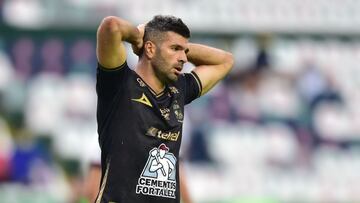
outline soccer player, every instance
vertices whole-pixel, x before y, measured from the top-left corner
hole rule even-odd
[[[99,139],[101,150],[102,174],[100,190],[96,202],[106,203],[110,202],[123,203],[180,203],[179,162],[179,151],[182,135],[182,130],[184,106],[207,92],[231,70],[233,63],[232,54],[222,50],[199,44],[189,42],[190,32],[188,28],[180,19],[173,16],[165,16],[157,15],[145,25],[135,26],[123,19],[113,16],[105,17],[99,26],[97,34],[97,53],[98,63],[96,88],[98,97],[97,115]],[[131,70],[127,64],[124,42],[132,43],[133,52],[139,56],[138,62]],[[182,69],[185,62],[191,62],[196,66],[191,73],[182,74]],[[167,160],[166,169],[173,164],[174,170],[165,171],[162,159]],[[160,170],[155,171],[151,169],[156,162]]]

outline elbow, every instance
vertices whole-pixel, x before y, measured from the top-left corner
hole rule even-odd
[[[100,28],[101,29],[109,33],[119,33],[121,29],[121,19],[115,16],[108,16],[104,18],[101,23]]]
[[[229,72],[233,67],[234,65],[234,60],[235,62],[233,54],[229,52],[226,52],[225,61],[226,66],[228,69]]]

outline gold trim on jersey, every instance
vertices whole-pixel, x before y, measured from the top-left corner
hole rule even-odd
[[[105,174],[103,180],[100,191],[98,197],[96,201],[96,203],[100,203],[102,198],[103,193],[105,188],[108,176],[109,169],[110,163],[108,163],[107,166]]]
[[[143,79],[139,76],[138,75],[137,81],[141,87],[147,87],[148,90],[157,98],[161,96],[165,93],[166,87],[164,87],[162,91],[158,93],[155,92]]]
[[[199,93],[198,97],[200,97],[202,94],[202,88],[201,81],[199,81],[198,76],[194,75],[197,73],[191,72],[189,73],[194,77],[199,89]]]
[[[164,95],[165,91],[165,88],[163,91],[158,94],[157,95],[156,94],[157,93],[152,93],[155,94],[155,95],[157,96],[155,97],[157,98],[162,97],[160,96]]]

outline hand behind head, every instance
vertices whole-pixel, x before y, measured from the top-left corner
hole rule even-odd
[[[137,27],[139,31],[140,35],[140,39],[138,43],[136,44],[132,44],[133,53],[139,56],[142,54],[143,50],[143,40],[145,28],[145,24],[139,24]]]

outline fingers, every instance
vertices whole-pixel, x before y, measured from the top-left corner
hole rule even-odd
[[[139,24],[137,27],[137,28],[139,31],[141,37],[143,40],[145,29],[145,25],[147,24]]]

